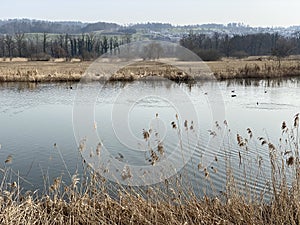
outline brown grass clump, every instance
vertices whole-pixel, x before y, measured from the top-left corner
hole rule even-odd
[[[184,190],[179,174],[174,184],[169,181],[164,182],[165,187],[125,187],[120,185],[112,184],[115,188],[114,194],[110,191],[108,182],[98,174],[86,168],[87,177],[81,177],[77,174],[73,175],[70,184],[66,186],[61,177],[54,179],[47,192],[42,196],[37,193],[21,193],[18,182],[6,183],[8,168],[2,169],[3,181],[0,187],[0,224],[7,224],[300,224],[300,218],[300,181],[299,138],[298,134],[299,126],[299,117],[297,113],[294,118],[293,125],[289,130],[286,121],[282,125],[282,135],[279,145],[275,145],[265,138],[259,136],[258,140],[269,153],[269,159],[259,159],[258,164],[259,168],[263,160],[269,160],[271,165],[269,187],[266,183],[266,188],[270,188],[269,197],[265,196],[263,192],[258,196],[249,195],[241,190],[241,185],[236,182],[231,160],[225,153],[226,172],[226,192],[213,195],[204,195],[200,197],[188,188]],[[248,139],[237,134],[236,144],[240,150],[238,153],[240,158],[240,169],[247,171],[247,153],[250,141],[254,141],[252,130],[247,128]],[[198,171],[203,171],[207,180],[213,179],[209,174],[210,168],[204,168],[198,163]],[[247,182],[242,185],[242,189],[251,191]],[[215,156],[214,161],[219,163],[220,157]],[[144,130],[143,136],[148,139],[147,131]],[[227,148],[227,154],[231,150]],[[163,148],[160,144],[158,148]],[[249,176],[245,172],[245,177]]]
[[[175,66],[165,64],[160,62],[154,61],[139,61],[141,62],[137,62],[125,67],[118,71],[110,77],[111,82],[112,81],[131,81],[139,79],[147,78],[152,77],[160,77],[172,80],[177,82],[181,82],[193,80],[191,76],[175,67]]]
[[[280,62],[272,58],[268,59],[261,60],[261,57],[257,59],[246,60],[232,59],[227,59],[223,61],[213,62],[207,62],[208,65],[214,73],[215,77],[218,79],[223,79],[246,78],[258,78],[262,79],[269,78],[285,77],[300,76],[300,65],[299,60],[291,60],[287,58],[282,60]]]

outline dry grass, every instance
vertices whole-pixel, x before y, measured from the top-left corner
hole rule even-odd
[[[222,61],[214,62],[207,62],[208,66],[210,67],[214,74],[217,79],[222,79],[245,78],[270,78],[283,77],[300,76],[300,61],[295,58],[287,58],[280,61],[270,58],[260,57],[250,57],[244,60],[232,59],[226,59]]]
[[[6,183],[7,169],[1,169],[4,178],[0,188],[0,224],[7,224],[300,224],[300,176],[299,143],[299,114],[293,118],[293,124],[289,129],[286,122],[282,123],[282,133],[281,142],[277,147],[268,140],[259,136],[258,141],[264,146],[269,153],[269,158],[271,166],[270,180],[271,196],[269,200],[265,200],[263,194],[259,197],[248,196],[248,193],[242,193],[235,180],[234,172],[229,158],[226,159],[226,191],[221,195],[197,197],[193,191],[183,191],[183,184],[179,182],[171,183],[165,182],[165,187],[126,188],[113,184],[116,189],[115,194],[109,191],[109,184],[101,177],[87,167],[84,171],[89,174],[80,178],[77,174],[73,175],[71,183],[67,185],[63,182],[61,177],[55,178],[45,195],[41,196],[36,193],[20,194],[20,188],[17,182]],[[249,137],[244,138],[237,134],[236,140],[241,152],[248,151],[248,139],[254,138],[251,129],[246,129]],[[241,156],[239,151],[240,161],[244,163],[247,159]],[[292,177],[288,178],[287,169],[291,171]],[[246,182],[243,190],[249,188]],[[224,122],[226,130],[228,122]],[[208,174],[206,179],[210,179]]]
[[[131,81],[144,78],[155,77],[161,77],[175,81],[188,81],[194,79],[190,75],[180,70],[174,66],[154,61],[139,61],[141,62],[137,62],[125,67],[118,71],[112,76],[110,78],[111,81]]]
[[[46,82],[69,81],[79,81],[86,70],[92,62],[80,62],[76,61],[66,62],[55,61],[43,62],[34,62],[23,59],[14,59],[11,61],[0,61],[0,82],[11,82],[15,81],[26,82]],[[268,57],[251,57],[242,60],[238,59],[223,59],[222,61],[210,62],[206,62],[212,73],[216,79],[251,78],[270,78],[296,76],[300,76],[300,62],[297,57],[291,57],[284,59],[280,63],[276,60]],[[131,65],[124,69],[122,69],[109,78],[113,81],[130,81],[147,77],[158,76],[170,79],[176,81],[188,81],[194,79],[187,72],[183,72],[172,66],[155,62],[139,62]],[[197,79],[210,79],[211,75],[207,74],[208,70],[202,71],[203,68],[198,69],[200,63],[186,62],[176,62],[180,68],[186,68],[186,71],[192,70],[197,74]]]
[[[82,75],[90,64],[92,62],[43,62],[39,61],[35,62],[29,61],[16,61],[0,61],[0,82],[15,82],[13,81],[22,82],[49,82],[72,81],[79,81]]]

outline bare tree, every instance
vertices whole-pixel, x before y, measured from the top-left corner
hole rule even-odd
[[[150,44],[144,47],[143,55],[142,56],[143,60],[149,59],[151,60],[155,59],[159,59],[162,53],[163,53],[163,49],[161,45],[162,44],[156,43],[150,43]]]
[[[46,53],[47,43],[48,36],[47,33],[43,33],[43,53],[47,54]]]
[[[7,34],[6,36],[5,34],[5,38],[4,41],[7,48],[8,54],[8,58],[9,56],[11,60],[13,56],[14,42],[12,35]]]
[[[24,46],[25,44],[23,38],[24,40],[24,33],[15,33],[16,46],[19,58],[20,57],[24,56],[23,55],[22,53],[23,53]]]
[[[276,47],[272,49],[272,55],[276,56],[278,61],[278,66],[280,69],[281,63],[281,59],[289,55],[293,51],[293,47],[290,42],[286,39],[282,38],[279,38],[276,43]]]
[[[4,37],[2,36],[0,36],[0,49],[1,53],[0,51],[0,56],[3,57],[5,56],[5,46]]]

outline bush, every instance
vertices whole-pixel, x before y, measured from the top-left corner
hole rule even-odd
[[[31,61],[48,61],[52,58],[51,57],[49,54],[43,53],[35,53],[37,54],[32,54],[30,58]]]
[[[221,57],[220,53],[217,51],[212,49],[208,50],[199,49],[196,53],[203,61],[216,61],[220,59]]]
[[[248,57],[249,55],[244,51],[235,51],[231,54],[233,58],[234,57],[235,57],[239,59]]]

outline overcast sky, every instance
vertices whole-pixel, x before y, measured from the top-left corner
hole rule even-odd
[[[94,22],[98,21],[115,22],[121,24],[148,22],[162,22],[171,23],[175,25],[213,23],[221,23],[226,24],[230,22],[241,22],[248,25],[255,26],[283,26],[300,25],[300,0],[201,0],[104,0],[10,0],[0,0],[0,8],[1,10],[0,19],[25,18],[60,21],[64,20],[73,21]]]

